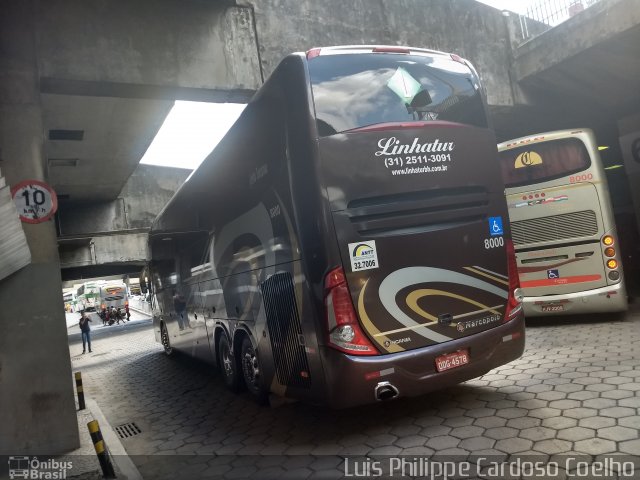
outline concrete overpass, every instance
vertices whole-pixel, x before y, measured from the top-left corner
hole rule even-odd
[[[106,201],[76,202],[62,202],[56,220],[61,269],[63,280],[70,280],[117,274],[138,274],[147,262],[147,232],[153,220],[191,172],[191,170],[145,165],[139,164],[115,199]]]
[[[133,172],[175,99],[217,102],[246,100],[286,53],[324,45],[369,43],[406,44],[454,52],[471,60],[482,75],[499,139],[555,128],[592,126],[614,144],[622,134],[640,131],[640,93],[635,86],[640,75],[637,51],[639,22],[636,0],[605,0],[521,46],[516,46],[519,20],[472,0],[354,0],[346,5],[342,0],[252,0],[243,2],[215,0],[139,0],[135,2],[51,0],[6,0],[0,18],[0,68],[0,167],[11,185],[29,177],[49,181],[62,201],[56,222],[24,226],[34,262],[0,283],[0,323],[4,334],[0,339],[0,423],[8,427],[0,439],[0,453],[66,451],[77,443],[70,371],[60,293],[61,267],[65,278],[115,273],[111,268],[138,268],[143,263],[145,231],[156,208],[180,181],[177,177],[163,187],[158,172],[141,177],[158,181],[158,188],[148,183],[159,203],[140,205],[147,195]],[[28,294],[37,287],[38,296]],[[125,243],[130,253],[122,254]]]

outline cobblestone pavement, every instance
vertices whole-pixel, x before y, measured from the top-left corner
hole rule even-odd
[[[79,335],[69,336],[73,368],[82,371],[87,394],[96,399],[113,427],[133,421],[142,431],[122,442],[145,478],[238,478],[315,477],[330,478],[344,475],[342,456],[409,455],[535,455],[539,458],[556,455],[640,454],[640,308],[624,317],[607,316],[528,321],[526,351],[522,358],[462,385],[422,397],[338,411],[293,402],[276,408],[258,407],[247,394],[233,395],[225,390],[221,377],[213,368],[182,356],[167,358],[154,340],[150,321],[139,321],[94,335],[94,354],[77,356]]]

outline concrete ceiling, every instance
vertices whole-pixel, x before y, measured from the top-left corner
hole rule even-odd
[[[519,105],[492,109],[499,140],[556,128],[585,127],[597,128],[599,124],[615,124],[615,119],[640,108],[640,90],[637,85],[640,74],[640,21],[627,15],[636,0],[615,0],[610,8],[602,2],[601,10],[607,7],[606,14],[592,7],[564,24],[549,31],[519,48],[514,61],[514,79],[536,106]],[[211,101],[235,101],[216,90],[196,89],[181,92],[163,91],[153,92],[120,82],[113,91],[98,82],[76,82],[56,83],[56,79],[47,77],[41,81],[49,181],[64,201],[77,202],[113,200],[117,197],[157,132],[176,98],[206,100],[189,97],[196,92]],[[74,140],[55,140],[48,138],[51,130],[82,131],[82,138]],[[242,93],[247,98],[251,95],[248,89]],[[602,26],[603,17],[610,24]]]
[[[62,199],[74,202],[111,200],[117,197],[151,142],[174,102],[166,100],[43,94],[41,98],[46,139],[46,152],[48,160],[48,180]],[[74,139],[55,139],[56,132],[63,137],[71,137]]]
[[[548,95],[551,99],[563,98],[576,101],[593,116],[608,114],[617,116],[626,114],[632,110],[636,110],[640,102],[640,24],[634,28],[606,41],[602,42],[535,74],[520,83],[538,96]]]
[[[612,123],[615,129],[616,120],[640,110],[640,91],[638,87],[640,75],[640,11],[637,0],[609,0],[596,3],[563,23],[526,42],[515,50],[512,72],[514,80],[531,103],[538,106],[538,113],[547,111],[546,120],[550,128],[595,127]],[[536,112],[532,110],[524,118],[531,117],[536,124]]]

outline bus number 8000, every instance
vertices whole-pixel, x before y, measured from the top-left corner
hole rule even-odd
[[[489,249],[504,246],[504,238],[502,237],[493,237],[484,240],[485,249]]]

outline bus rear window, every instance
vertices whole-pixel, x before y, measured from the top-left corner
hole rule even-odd
[[[362,53],[319,56],[309,61],[309,67],[319,135],[326,136],[362,127],[383,123],[438,120],[466,124],[486,128],[487,121],[479,85],[468,67],[445,57],[434,56]]]
[[[569,138],[533,144],[501,152],[499,156],[503,179],[507,188],[522,186],[550,181],[582,171],[590,167],[591,163],[588,152],[583,142],[576,138]]]

